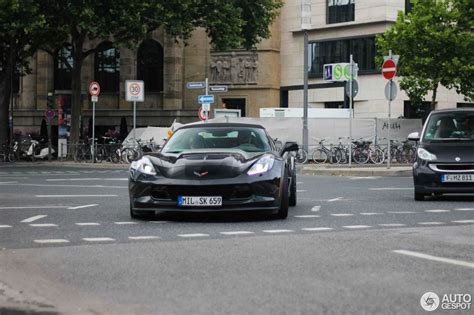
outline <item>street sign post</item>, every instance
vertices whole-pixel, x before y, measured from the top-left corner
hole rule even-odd
[[[136,142],[136,102],[144,102],[144,96],[145,92],[144,81],[140,80],[126,80],[125,84],[126,96],[126,101],[133,102],[133,137]]]
[[[382,68],[382,73],[385,79],[390,80],[392,80],[395,75],[396,75],[397,69],[395,61],[391,59],[386,59],[388,60],[384,61]]]
[[[198,98],[198,102],[201,104],[207,104],[214,103],[215,100],[214,95],[199,95]]]
[[[388,81],[385,87],[385,96],[388,101],[392,101],[396,98],[398,91],[397,85],[393,80],[389,80],[391,81]]]
[[[201,106],[198,110],[198,118],[202,121],[206,121],[206,117],[205,110],[204,112],[202,107]]]
[[[348,97],[353,97],[357,96],[359,89],[359,85],[357,80],[353,80],[352,83],[352,93],[351,91],[350,87],[349,89],[350,84],[346,84],[345,87],[345,92]]]
[[[323,64],[323,81],[330,81],[343,82],[351,80],[351,71],[352,73],[352,79],[356,79],[358,75],[359,68],[357,63],[350,63],[336,63],[332,64]]]
[[[187,89],[204,89],[206,87],[206,83],[204,82],[188,82],[187,85]]]
[[[388,124],[389,124],[387,140],[388,142],[388,153],[387,168],[390,169],[391,163],[391,137],[390,133],[391,125],[391,101],[394,100],[397,94],[397,87],[393,79],[397,72],[397,64],[399,59],[399,55],[393,55],[391,50],[389,50],[389,55],[384,57],[384,62],[382,66],[382,74],[385,79],[389,80],[385,88],[385,95],[389,103],[388,116]]]
[[[92,121],[92,160],[94,164],[95,162],[96,147],[95,144],[95,112],[96,102],[98,102],[98,96],[100,93],[100,86],[98,82],[94,81],[90,83],[89,88],[89,93],[90,93],[93,106]]]
[[[209,89],[210,92],[228,92],[228,86],[210,86]]]

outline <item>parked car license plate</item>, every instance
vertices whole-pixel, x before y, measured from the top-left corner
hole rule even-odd
[[[207,207],[222,206],[222,197],[220,196],[178,196],[178,206],[192,206]]]
[[[445,174],[447,175],[442,175],[441,180],[443,183],[454,182],[474,182],[474,174]]]

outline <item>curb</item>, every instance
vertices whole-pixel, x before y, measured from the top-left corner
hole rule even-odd
[[[322,176],[355,176],[366,177],[371,176],[394,177],[412,177],[412,169],[404,167],[405,168],[394,168],[390,169],[380,168],[326,168],[309,167],[307,166],[300,169],[299,174],[303,175]]]

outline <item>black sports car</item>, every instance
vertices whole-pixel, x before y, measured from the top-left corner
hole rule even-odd
[[[431,194],[440,195],[446,193],[474,193],[474,109],[450,109],[434,111],[428,117],[420,137],[419,133],[410,134],[408,138],[415,141],[420,141],[417,151],[417,159],[413,166],[414,186],[414,199],[420,201]]]
[[[230,123],[207,123],[183,126],[175,132],[163,147],[159,153],[148,153],[139,160],[131,163],[129,180],[130,214],[132,218],[138,218],[155,211],[221,211],[266,210],[275,213],[277,217],[283,219],[287,217],[289,205],[296,206],[296,169],[293,155],[284,153],[298,150],[298,145],[294,142],[286,142],[281,152],[277,152],[274,142],[262,126],[257,125]]]

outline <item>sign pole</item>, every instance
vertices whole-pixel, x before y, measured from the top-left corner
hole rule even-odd
[[[133,104],[133,136],[135,142],[136,140],[136,101],[134,101]]]
[[[308,53],[309,55],[308,48],[308,33],[306,29],[304,32],[304,77],[303,106],[303,149],[307,152],[309,152],[308,143],[309,132],[308,131]]]
[[[207,77],[205,79],[205,86],[206,92],[205,90],[205,95],[209,95],[209,81]],[[208,118],[208,113],[209,115],[208,111],[205,111],[204,116],[205,114],[205,121],[207,124]]]
[[[390,169],[391,167],[391,158],[392,160],[391,153],[391,136],[390,132],[391,126],[391,107],[392,89],[392,85],[393,79],[390,79],[389,84],[390,84],[389,89],[389,101],[388,108],[389,106],[388,115],[388,137],[387,135],[388,141],[388,154],[387,169]],[[389,53],[389,59],[392,59],[392,51],[390,48]]]
[[[350,57],[349,74],[349,81],[350,101],[350,109],[349,130],[349,168],[353,167],[352,166],[352,144],[353,114],[353,95],[352,91],[353,87],[353,56],[351,53]]]
[[[96,156],[95,147],[95,112],[96,102],[92,102],[93,106],[92,121],[92,160],[94,164],[95,162],[95,154]]]

